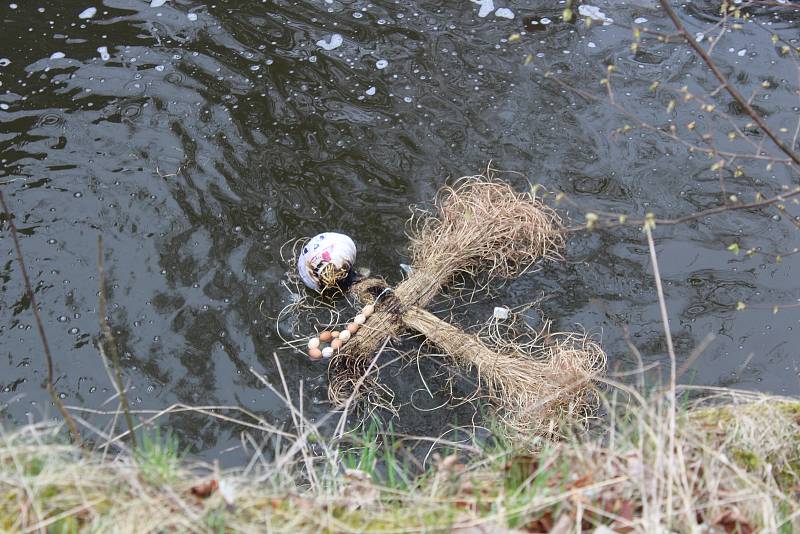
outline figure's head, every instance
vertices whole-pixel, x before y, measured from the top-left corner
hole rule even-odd
[[[325,232],[314,237],[305,244],[298,258],[297,268],[300,276],[306,286],[315,291],[322,293],[333,290],[344,290],[353,282],[354,278],[353,266],[356,259],[356,246],[352,239],[346,235],[332,232]]]

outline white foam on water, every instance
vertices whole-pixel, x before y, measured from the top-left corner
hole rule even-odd
[[[487,17],[491,13],[494,11],[494,4],[493,0],[471,0],[471,2],[479,5],[480,7],[478,15],[481,18]]]
[[[495,12],[495,16],[497,17],[509,19],[513,19],[515,18],[515,14],[514,13],[511,9],[505,8],[498,8]]]
[[[745,56],[747,52],[747,49],[742,49],[737,52],[737,54],[740,58],[741,57]]]
[[[157,65],[155,68],[156,71],[162,72],[165,68],[165,66],[163,65]]]
[[[65,53],[59,51],[52,54],[51,53],[50,59],[61,59],[65,57]]]
[[[0,110],[7,110],[9,109],[9,105],[5,103],[0,103]]]
[[[376,68],[380,70],[385,69],[388,65],[388,61],[384,59],[383,59],[376,61]]]
[[[590,18],[593,20],[602,21],[604,25],[607,25],[613,23],[613,19],[606,16],[598,7],[583,4],[578,7],[579,15]]]
[[[590,42],[586,45],[590,48],[595,48],[596,46],[597,45],[593,42]]]
[[[328,40],[322,39],[316,42],[317,46],[327,51],[333,50],[339,47],[343,44],[343,39],[342,35],[338,34],[332,34]]]
[[[635,19],[634,20],[633,22],[637,24],[643,24],[649,21],[648,20],[648,19],[644,17],[639,17]]]
[[[79,20],[80,19],[89,19],[95,16],[98,10],[94,7],[89,7],[85,9],[78,15]]]
[[[544,17],[540,19],[539,23],[543,25],[546,25],[551,24],[552,20],[546,17]]]
[[[195,13],[189,13],[188,12],[187,17],[190,21],[195,21],[198,19],[198,15]]]
[[[365,92],[368,96],[372,96],[376,94],[376,87],[374,86],[370,86]]]
[[[168,0],[151,0],[150,6],[151,8],[155,8],[163,6],[166,2]]]

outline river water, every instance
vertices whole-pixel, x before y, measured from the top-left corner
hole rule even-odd
[[[332,229],[350,234],[359,245],[359,264],[396,282],[406,257],[405,221],[411,204],[426,204],[441,185],[456,177],[481,172],[491,162],[521,189],[537,182],[568,197],[558,205],[565,218],[581,225],[587,210],[674,218],[719,205],[730,193],[751,201],[757,190],[768,196],[796,183],[797,175],[784,166],[745,162],[743,173],[711,171],[711,161],[662,136],[638,130],[612,135],[631,120],[603,100],[586,100],[545,78],[545,72],[602,98],[607,64],[614,63],[613,96],[624,109],[660,127],[697,121],[699,130],[724,138],[732,126],[723,118],[685,104],[667,110],[672,90],[713,91],[718,85],[686,47],[647,40],[634,53],[631,30],[618,25],[561,23],[562,3],[495,0],[494,7],[463,2],[217,0],[212,2],[119,0],[5,0],[0,7],[0,183],[15,219],[56,363],[57,388],[67,404],[97,410],[114,410],[113,390],[94,343],[98,335],[97,235],[105,239],[110,321],[122,351],[124,376],[134,410],[157,410],[173,404],[243,406],[279,427],[291,422],[285,404],[250,372],[250,367],[278,385],[277,357],[296,403],[301,381],[304,413],[314,421],[327,414],[325,368],[287,348],[280,335],[309,335],[288,321],[276,326],[277,311],[296,299],[280,249],[290,240]],[[793,204],[784,212],[768,209],[733,212],[680,225],[656,227],[655,235],[678,360],[683,362],[709,333],[715,335],[681,381],[795,394],[800,391],[796,308],[772,312],[773,305],[797,303],[800,293],[792,275],[798,256],[733,255],[729,244],[778,253],[798,246]],[[490,299],[459,309],[459,321],[468,326],[486,320],[494,305],[516,306],[545,296],[540,306],[558,329],[584,328],[601,338],[613,369],[630,370],[636,361],[625,340],[626,331],[647,365],[668,362],[646,241],[638,226],[571,234],[566,259],[497,289]],[[797,68],[791,57],[781,57],[768,37],[772,31],[796,46],[800,19],[796,11],[765,8],[740,30],[725,33],[714,50],[720,66],[774,125],[792,132],[798,119]],[[4,224],[0,332],[0,419],[6,427],[55,415],[44,386],[46,370],[35,325]],[[437,376],[425,391],[415,369],[396,365],[385,373],[403,410],[397,427],[410,433],[436,435],[473,413],[463,407],[431,409],[446,402],[446,377]],[[159,419],[199,453],[238,463],[241,426],[195,413],[176,413]],[[664,15],[648,2],[596,2],[617,23],[673,31]],[[676,7],[692,33],[703,32],[719,15],[710,3]],[[742,123],[747,122],[722,90],[708,99]],[[81,411],[85,419],[102,426],[109,419]],[[436,374],[441,365],[426,364],[422,372]]]

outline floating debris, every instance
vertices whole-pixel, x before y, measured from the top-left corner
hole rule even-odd
[[[195,21],[198,19],[198,15],[195,13],[189,13],[188,12],[187,17],[190,21]]]
[[[168,0],[151,0],[150,6],[151,8],[155,8],[163,6],[166,2]]]
[[[376,93],[376,87],[374,86],[370,86],[365,92],[366,95],[371,96],[375,95]]]
[[[82,11],[78,16],[79,19],[89,19],[95,16],[98,10],[94,7],[89,7]]]
[[[495,16],[498,17],[502,18],[511,19],[510,20],[515,18],[515,14],[514,13],[511,9],[505,8],[498,8],[495,12]]]
[[[108,47],[106,46],[101,46],[96,49],[100,56],[103,61],[107,61],[110,59],[110,55],[108,51]]]
[[[388,65],[388,61],[384,59],[382,59],[377,61],[375,65],[377,69],[381,70],[385,69]]]
[[[316,43],[319,47],[327,51],[333,50],[339,47],[343,44],[343,39],[342,35],[338,34],[332,34],[328,40],[324,39],[318,40]]]
[[[66,57],[64,53],[59,51],[52,54],[51,53],[50,60],[61,59],[65,57]]]
[[[510,310],[506,307],[495,307],[493,311],[493,315],[494,319],[501,320],[507,320],[510,315]]]
[[[643,24],[648,22],[648,19],[644,17],[639,17],[633,20],[633,22],[636,24]]]
[[[480,5],[480,7],[478,15],[480,18],[484,18],[494,11],[494,4],[493,0],[471,0],[472,3]]]
[[[597,7],[583,4],[579,6],[578,11],[581,16],[588,17],[594,20],[598,21],[602,21],[604,25],[608,25],[613,23],[613,19],[608,17]]]

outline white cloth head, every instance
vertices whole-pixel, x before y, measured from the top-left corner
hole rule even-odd
[[[300,276],[306,286],[318,292],[322,289],[318,273],[324,265],[331,263],[335,266],[337,270],[344,268],[349,269],[354,265],[356,258],[356,245],[350,237],[343,234],[331,232],[325,232],[313,237],[303,248],[298,258],[297,268]]]

